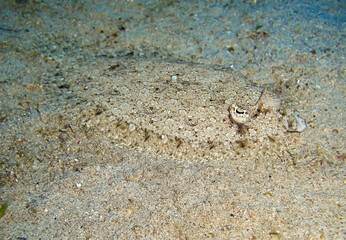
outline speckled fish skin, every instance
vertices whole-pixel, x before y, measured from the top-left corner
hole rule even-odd
[[[258,104],[264,89],[254,86],[232,73],[223,71],[209,70],[198,66],[181,64],[126,61],[114,65],[104,66],[88,80],[84,78],[76,78],[71,88],[82,98],[86,100],[87,104],[83,108],[79,124],[85,128],[95,128],[112,142],[133,148],[139,151],[184,159],[225,159],[237,156],[263,156],[263,154],[279,154],[287,145],[288,117],[276,108],[270,109],[270,100],[263,104]],[[229,110],[231,103],[251,111],[251,120],[243,124],[237,124],[231,121]]]

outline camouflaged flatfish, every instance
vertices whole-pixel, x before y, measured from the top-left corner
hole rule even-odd
[[[80,126],[86,129],[92,129],[107,138],[111,142],[145,152],[183,159],[224,159],[243,156],[262,156],[266,154],[279,154],[287,147],[288,137],[289,119],[278,98],[268,90],[254,86],[242,78],[230,72],[206,69],[199,66],[183,64],[127,61],[100,66],[95,64],[93,72],[79,76],[75,74],[70,88],[85,102],[74,111],[80,111]]]

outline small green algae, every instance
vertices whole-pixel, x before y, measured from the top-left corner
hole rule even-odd
[[[4,215],[7,208],[7,204],[5,202],[1,205],[0,210],[0,217],[1,219],[3,215]]]

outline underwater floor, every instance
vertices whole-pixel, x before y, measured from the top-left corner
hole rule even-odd
[[[137,0],[59,1],[12,0],[0,2],[0,152],[0,239],[289,239],[345,239],[345,233],[345,110],[345,49],[346,1],[295,1],[244,0],[240,1],[205,1]]]

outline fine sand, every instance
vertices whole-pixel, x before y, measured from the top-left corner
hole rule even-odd
[[[285,239],[344,239],[346,234],[345,222],[345,120],[345,44],[346,10],[344,1],[271,1],[267,0],[243,1],[124,1],[59,1],[11,0],[1,1],[0,50],[0,152],[0,239]],[[239,104],[233,114],[239,114],[232,118],[232,104]]]

